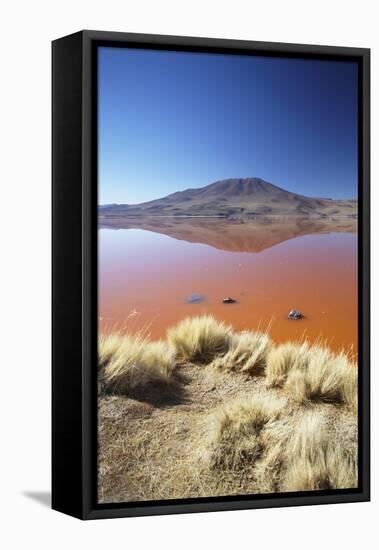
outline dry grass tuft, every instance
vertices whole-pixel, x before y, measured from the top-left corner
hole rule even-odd
[[[118,333],[114,333],[109,335],[100,335],[98,345],[98,359],[99,367],[102,367],[106,365],[110,359],[116,355],[123,342],[124,336]]]
[[[357,486],[357,466],[356,459],[327,435],[321,414],[311,412],[303,416],[296,426],[286,451],[287,458],[289,465],[285,474],[283,485],[283,491],[300,491],[330,489],[353,488]]]
[[[357,410],[357,366],[352,362],[347,354],[343,352],[336,354],[326,347],[319,345],[310,346],[305,342],[301,344],[287,343],[272,349],[267,356],[266,377],[266,382],[269,387],[284,387],[296,401],[303,402],[316,400],[345,404]]]
[[[210,418],[208,437],[206,441],[207,450],[205,454],[210,467],[214,469],[240,469],[255,462],[263,452],[264,439],[261,435],[264,428],[269,424],[277,420],[283,407],[283,401],[269,396],[257,396],[253,398],[236,399],[213,412]]]
[[[308,350],[306,368],[300,368],[297,366],[290,371],[286,382],[285,387],[297,401],[302,402],[308,400],[319,400],[340,403],[344,403],[353,407],[356,407],[357,385],[357,368],[348,359],[343,353],[336,355],[326,348],[315,346]]]
[[[211,362],[217,355],[225,353],[228,348],[229,340],[231,333],[231,328],[223,323],[218,321],[211,316],[202,316],[200,317],[189,317],[184,319],[176,326],[168,330],[167,335],[168,342],[173,346],[176,351],[177,360],[183,362],[190,362],[204,364]]]
[[[306,363],[309,346],[306,342],[299,344],[288,342],[271,348],[268,354],[266,364],[266,384],[270,387],[281,387],[285,381],[290,370],[296,367],[302,369]]]
[[[204,459],[203,464],[218,477],[221,485],[227,477],[239,475],[241,480],[247,478],[257,493],[353,488],[357,486],[357,464],[352,452],[338,444],[332,434],[326,427],[326,417],[316,410],[303,412],[298,416],[291,414],[285,400],[266,395],[258,395],[254,398],[236,399],[214,411],[210,416],[211,429],[206,436]]]
[[[289,440],[293,432],[293,419],[287,409],[282,411],[280,417],[266,426],[261,435],[261,441],[264,452],[255,465],[254,474],[256,489],[262,493],[276,492],[281,491],[281,480],[283,472],[286,466],[286,448]]]
[[[212,365],[223,370],[232,370],[251,373],[252,374],[260,374],[264,369],[266,358],[272,344],[271,340],[267,334],[256,332],[245,331],[240,333],[235,333],[230,336],[228,351],[223,355],[218,357],[213,361]]]
[[[99,363],[101,368],[99,377],[101,385],[104,390],[119,393],[127,393],[133,390],[142,388],[152,382],[169,383],[175,367],[174,350],[166,343],[161,341],[151,342],[139,336],[116,335],[106,336],[102,335],[99,340]]]

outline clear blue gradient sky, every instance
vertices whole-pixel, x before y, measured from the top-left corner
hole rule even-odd
[[[234,177],[260,177],[288,190],[306,195],[339,198],[357,197],[357,65],[350,62],[342,62],[161,51],[100,47],[99,53],[99,203],[137,203],[161,197],[173,192],[192,187],[201,187],[218,180]]]

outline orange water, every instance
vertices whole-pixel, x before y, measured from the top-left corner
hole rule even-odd
[[[188,315],[210,314],[240,330],[253,329],[270,330],[271,337],[277,342],[306,337],[313,341],[320,338],[327,341],[333,349],[350,348],[357,350],[357,236],[354,232],[337,232],[303,235],[260,249],[243,247],[235,243],[226,250],[205,244],[200,244],[141,229],[99,229],[99,323],[101,332],[107,333],[117,330],[136,332],[142,329],[153,339],[164,338],[167,329]],[[288,321],[287,312],[297,307],[306,317],[299,321]],[[185,299],[195,293],[204,295],[204,303],[190,305]],[[222,299],[228,295],[237,300],[236,304],[223,304]]]

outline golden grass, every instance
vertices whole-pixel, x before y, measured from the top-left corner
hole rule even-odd
[[[291,439],[286,450],[287,460],[289,465],[285,474],[283,485],[283,491],[301,491],[330,489],[353,488],[357,486],[357,467],[356,458],[350,453],[345,450],[334,440],[328,436],[323,421],[322,416],[318,413],[311,412],[304,415],[296,425]]]
[[[206,440],[207,451],[206,455],[211,468],[227,468],[238,469],[254,462],[262,453],[264,440],[261,436],[263,429],[278,418],[283,407],[283,402],[277,398],[264,396],[257,396],[250,398],[239,398],[222,406],[212,413],[209,422],[210,426]]]
[[[118,334],[99,337],[100,427],[99,495],[102,502],[164,499],[346,488],[357,487],[357,418],[357,366],[345,352],[334,353],[325,346],[289,342],[275,347],[267,334],[248,332],[238,333],[210,316],[185,319],[169,330],[166,341],[152,342],[141,334],[134,336]],[[173,376],[179,362],[181,375]],[[265,379],[253,375],[263,374]]]
[[[267,355],[270,349],[272,344],[271,340],[267,334],[256,332],[245,331],[240,333],[233,333],[229,339],[228,351],[224,354],[217,357],[212,363],[212,365],[223,370],[233,370],[255,374],[261,373],[264,368]]]
[[[307,343],[297,344],[292,342],[288,342],[274,347],[268,353],[266,361],[266,382],[269,387],[279,387],[283,385],[290,370],[295,367],[303,368],[304,364],[306,363],[308,350],[309,347]]]
[[[282,491],[281,482],[283,471],[286,466],[286,448],[289,439],[293,431],[293,419],[287,410],[282,410],[280,415],[276,421],[266,425],[261,435],[262,447],[264,451],[255,465],[254,470],[255,490],[260,493],[273,493]]]
[[[221,483],[227,474],[249,478],[256,493],[302,491],[330,489],[353,488],[357,486],[357,463],[353,452],[343,447],[326,427],[326,419],[320,412],[301,409],[299,414],[293,414],[284,398],[280,399],[269,394],[259,395],[250,398],[235,399],[212,412],[209,421],[211,427],[206,434],[204,440],[203,464],[219,478]]]
[[[116,355],[123,344],[124,336],[118,333],[107,335],[100,335],[98,343],[98,358],[99,366],[102,367],[106,365],[110,359]]]
[[[270,351],[267,357],[266,374],[266,382],[269,387],[284,387],[296,401],[301,402],[316,400],[346,404],[356,410],[357,406],[357,367],[345,352],[335,353],[321,344],[310,346],[305,342],[301,344],[288,343],[280,345]]]
[[[139,336],[117,335],[103,336],[99,337],[99,347],[100,383],[105,390],[117,393],[127,393],[132,390],[143,387],[152,382],[169,382],[175,367],[174,350],[166,343],[161,341],[153,342]]]
[[[265,374],[267,387],[284,388],[294,400],[300,403],[311,401],[323,401],[344,404],[357,411],[357,366],[345,352],[335,353],[322,344],[310,345],[305,341],[301,343],[288,342],[274,347],[267,334],[247,331],[236,333],[230,327],[210,316],[186,318],[167,331],[167,342],[152,342],[141,335],[132,336],[116,334],[108,336],[101,336],[99,343],[99,363],[102,368],[101,378],[106,388],[121,391],[143,385],[149,381],[169,381],[176,363],[210,364],[224,371],[237,371],[252,374]]]
[[[223,323],[217,321],[213,316],[203,316],[199,317],[188,317],[181,321],[174,327],[168,330],[167,335],[167,339],[176,351],[177,360],[181,362],[190,362],[204,364],[211,362],[216,356],[223,353],[228,349],[229,339],[232,332],[231,328]]]

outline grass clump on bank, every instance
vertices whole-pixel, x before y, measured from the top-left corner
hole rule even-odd
[[[167,340],[176,351],[176,357],[179,362],[188,362],[206,364],[210,362],[217,356],[226,352],[228,348],[230,335],[232,334],[232,329],[221,322],[218,322],[212,315],[197,317],[188,317],[181,321],[174,327],[168,330],[167,335]]]
[[[315,401],[322,401],[346,404],[356,410],[357,406],[357,367],[345,352],[334,353],[325,346],[317,345],[310,346],[305,342],[301,344],[287,343],[275,347],[268,353],[266,369],[266,382],[269,387],[284,387],[297,402]]]
[[[307,491],[331,489],[352,488],[357,486],[357,464],[355,456],[335,440],[334,436],[326,429],[326,418],[318,411],[308,411],[303,409],[299,416],[291,414],[286,400],[267,395],[255,395],[247,399],[236,399],[218,408],[210,414],[209,422],[211,427],[204,437],[203,463],[222,484],[224,479],[239,475],[250,480],[255,492],[261,493],[276,492]]]
[[[272,345],[271,340],[267,334],[256,332],[245,331],[240,333],[234,333],[230,336],[229,341],[228,349],[226,353],[217,357],[212,363],[212,365],[223,370],[232,370],[254,374],[261,374],[264,368],[267,355]]]
[[[304,415],[297,424],[292,437],[286,450],[286,456],[288,464],[283,483],[283,491],[289,491],[326,490],[330,489],[353,488],[357,487],[357,462],[355,457],[344,449],[327,435],[321,414],[311,412]]]
[[[308,346],[306,342],[299,344],[287,342],[273,347],[269,352],[266,359],[266,384],[270,387],[281,387],[286,380],[289,371],[294,368],[298,368],[303,369],[307,360]]]
[[[148,383],[170,383],[175,366],[174,350],[165,342],[161,341],[151,342],[140,336],[116,335],[106,336],[102,335],[99,340],[99,360],[100,372],[99,379],[102,389],[108,392],[125,393],[138,389],[143,389]]]
[[[265,396],[256,396],[251,398],[238,398],[220,407],[211,414],[209,421],[210,428],[206,440],[207,449],[206,454],[210,467],[214,469],[239,469],[253,464],[263,452],[264,440],[261,436],[264,429],[267,425],[277,420],[284,404],[279,399]]]

